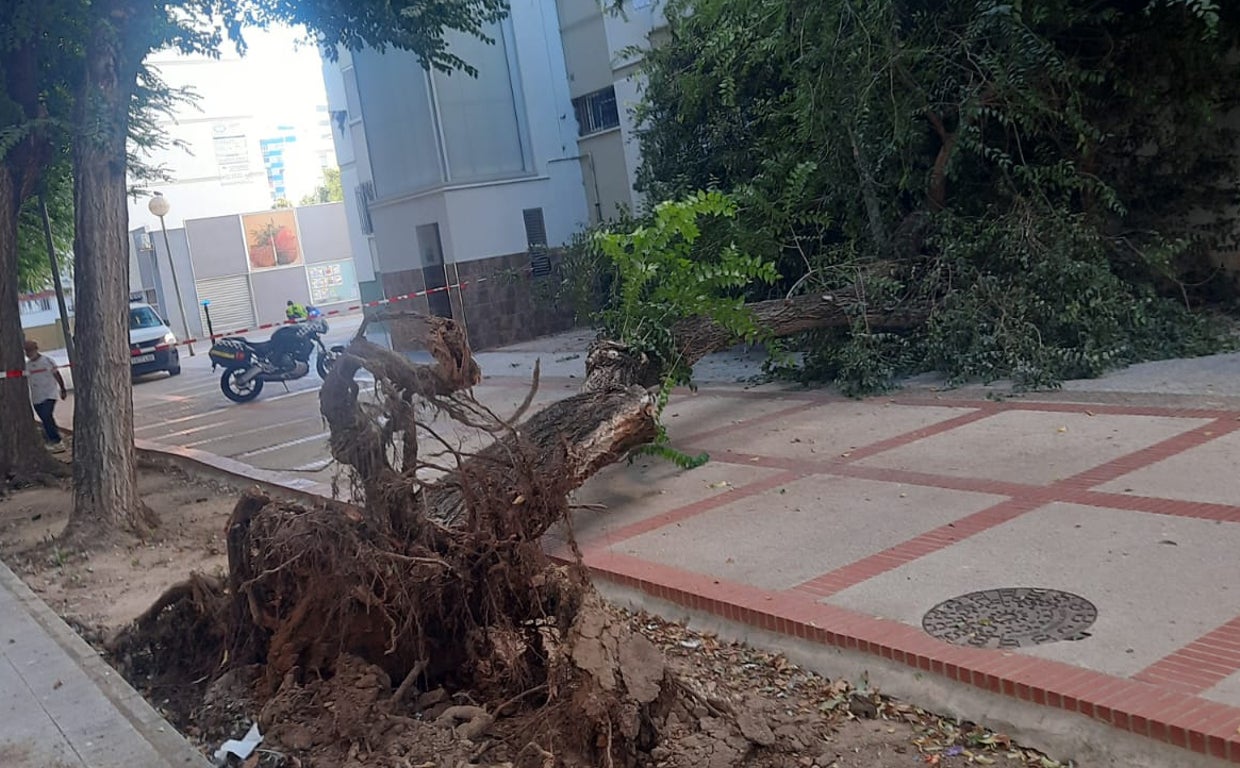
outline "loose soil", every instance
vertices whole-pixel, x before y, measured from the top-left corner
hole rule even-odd
[[[1011,744],[1006,737],[969,724],[947,720],[840,681],[830,681],[789,663],[784,657],[721,641],[651,616],[610,609],[613,619],[650,640],[667,658],[668,668],[706,701],[681,734],[671,733],[649,755],[646,766],[735,764],[734,755],[716,754],[727,739],[709,740],[716,717],[734,717],[748,741],[756,745],[741,764],[752,768],[905,768],[916,765],[957,766],[984,764],[1054,768],[1059,763]],[[466,694],[450,697],[441,690],[410,695],[399,713],[389,704],[400,681],[359,660],[327,679],[286,686],[257,712],[248,705],[258,670],[236,670],[208,686],[172,685],[134,675],[130,682],[207,753],[225,738],[239,738],[256,718],[267,735],[260,751],[244,767],[271,766],[409,766],[415,768],[460,768],[467,765],[509,765],[544,747],[521,737],[539,724],[540,712],[515,702],[494,707],[484,717],[500,714],[481,737],[469,733],[479,714]],[[88,553],[63,551],[55,544],[72,502],[68,487],[20,489],[0,502],[0,556],[40,597],[97,647],[193,571],[222,579],[227,568],[225,524],[238,496],[236,489],[193,479],[178,471],[143,468],[138,477],[141,494],[163,523],[150,540],[123,539]],[[326,734],[338,743],[322,743]]]

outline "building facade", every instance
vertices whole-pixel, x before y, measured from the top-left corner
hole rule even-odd
[[[642,203],[641,196],[634,188],[640,160],[633,109],[639,101],[642,81],[639,69],[641,54],[667,27],[663,0],[630,0],[625,2],[621,13],[606,12],[599,0],[556,0],[565,67],[577,126],[579,155],[583,168],[584,192],[595,222],[613,219],[623,210],[637,210]]]
[[[629,109],[640,85],[631,79],[637,62],[617,53],[633,43],[644,43],[663,15],[659,4],[640,1],[622,17],[605,14],[598,0],[512,0],[508,17],[486,30],[494,45],[460,34],[449,39],[451,49],[478,70],[478,74],[426,72],[411,53],[341,52],[336,60],[323,63],[330,119],[346,200],[353,253],[369,255],[376,278],[372,296],[395,296],[437,287],[464,285],[414,302],[415,309],[455,317],[465,325],[474,348],[484,349],[560,330],[570,324],[571,308],[550,306],[536,282],[547,277],[557,249],[587,225],[637,205],[632,183],[638,166]],[[399,348],[415,344],[394,330],[393,341]]]
[[[332,138],[324,132],[326,105],[317,51],[296,45],[305,32],[279,27],[246,31],[248,50],[243,59],[230,44],[222,45],[219,58],[167,50],[152,54],[147,62],[171,90],[187,89],[195,99],[177,105],[171,115],[160,114],[156,130],[164,136],[168,145],[144,157],[150,165],[162,167],[171,178],[154,185],[173,205],[165,221],[169,227],[180,228],[184,219],[201,218],[271,207],[278,196],[273,195],[270,157],[263,140],[280,138],[279,180],[284,196],[295,203],[321,183],[321,168],[334,165]],[[130,227],[159,227],[159,221],[147,211],[147,198],[141,195],[129,202]]]
[[[179,336],[204,337],[209,325],[216,334],[283,320],[286,301],[311,304],[328,311],[358,304],[361,297],[360,282],[373,280],[368,259],[356,260],[352,252],[344,203],[318,205],[185,220],[184,226],[168,230],[167,248],[161,230],[142,228],[131,230],[131,293],[155,306]],[[176,301],[175,284],[180,284],[181,302]],[[182,303],[188,316],[179,314]],[[177,282],[171,277],[175,265]]]

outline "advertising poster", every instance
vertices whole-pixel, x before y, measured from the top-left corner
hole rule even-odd
[[[244,231],[249,265],[251,271],[302,264],[303,256],[297,232],[295,213],[291,210],[275,210],[256,213],[246,214],[241,217]]]

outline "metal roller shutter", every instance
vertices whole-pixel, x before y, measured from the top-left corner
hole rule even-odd
[[[210,300],[211,324],[216,334],[227,333],[251,327],[257,324],[248,274],[222,277],[200,279],[196,281],[197,292],[200,301]],[[204,313],[202,326],[205,330],[207,326]],[[201,303],[199,310],[202,315]]]

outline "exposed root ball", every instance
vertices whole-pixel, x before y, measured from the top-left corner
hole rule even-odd
[[[542,551],[541,535],[568,516],[568,494],[595,472],[655,436],[650,397],[641,387],[594,389],[549,407],[517,426],[496,414],[468,393],[480,376],[461,331],[449,320],[422,318],[436,363],[423,367],[359,339],[352,343],[321,389],[321,409],[331,429],[331,448],[366,497],[359,507],[334,504],[311,510],[251,491],[241,497],[228,523],[229,572],[226,586],[198,576],[172,590],[113,644],[114,652],[131,675],[208,682],[249,685],[257,718],[271,743],[313,766],[408,765],[430,745],[436,766],[504,762],[518,766],[636,766],[673,733],[686,745],[664,764],[723,767],[740,763],[765,736],[760,727],[741,729],[733,715],[690,691],[669,672],[654,646],[616,617],[593,591],[581,567],[555,567]],[[419,419],[427,405],[450,417],[455,433]],[[376,376],[373,398],[353,380],[360,367]],[[485,436],[480,449],[467,453],[461,429]]]

